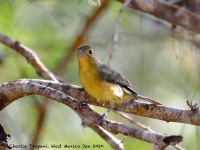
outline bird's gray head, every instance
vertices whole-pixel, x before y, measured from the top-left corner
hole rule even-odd
[[[82,56],[84,56],[87,57],[85,56],[89,57],[93,55],[93,51],[91,46],[87,44],[84,44],[80,46],[77,51],[77,55],[81,57]]]

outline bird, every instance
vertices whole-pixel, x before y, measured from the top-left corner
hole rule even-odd
[[[109,112],[113,107],[114,109],[114,103],[121,103],[127,100],[137,100],[138,98],[142,98],[142,99],[152,103],[159,104],[161,104],[159,102],[155,101],[154,100],[140,95],[135,92],[131,84],[123,75],[119,73],[109,66],[101,62],[98,58],[93,50],[92,46],[91,46],[87,44],[82,44],[84,45],[79,46],[77,50],[77,54],[79,71],[79,78],[82,85],[86,92],[99,101],[103,102],[108,101],[110,102],[110,108]]]

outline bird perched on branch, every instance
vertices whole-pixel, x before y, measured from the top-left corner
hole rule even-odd
[[[136,99],[140,98],[146,101],[157,104],[161,104],[160,103],[156,101],[146,97],[139,95],[133,90],[131,85],[129,81],[123,76],[107,65],[104,64],[98,59],[90,45],[84,44],[79,47],[77,53],[79,69],[79,76],[81,83],[84,88],[89,94],[95,98],[100,101],[110,101],[110,108],[114,108],[114,103],[121,103],[126,100]]]

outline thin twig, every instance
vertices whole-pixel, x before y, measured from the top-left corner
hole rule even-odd
[[[68,54],[64,56],[61,60],[61,61],[58,66],[56,71],[55,71],[58,76],[62,75],[67,68],[69,64],[70,61],[74,55],[78,46],[80,46],[85,40],[89,31],[91,28],[95,23],[100,15],[105,9],[108,5],[109,4],[109,0],[104,0],[101,5],[101,6],[96,9],[90,18],[87,19],[85,24],[82,30],[79,34],[74,41],[71,46],[68,46],[70,47],[65,49],[70,51],[68,53]]]
[[[142,129],[152,132],[156,132],[154,131],[148,127],[141,123],[132,118],[128,115],[126,115],[126,114],[121,112],[115,111],[115,112],[124,118],[131,123],[135,124],[136,125]]]
[[[54,73],[49,72],[47,68],[45,66],[41,61],[37,55],[33,50],[22,44],[18,41],[12,39],[5,35],[1,33],[0,34],[0,42],[5,45],[9,47],[13,50],[14,50],[23,56],[34,68],[38,74],[39,75],[45,78],[46,79],[50,79],[56,81],[57,81],[57,80],[53,74]]]
[[[123,144],[116,138],[110,133],[104,129],[100,126],[99,126],[96,124],[95,124],[89,120],[84,117],[83,116],[84,120],[83,124],[91,128],[107,142],[110,144],[113,149],[118,150],[124,150]],[[110,140],[111,139],[113,140]]]
[[[131,1],[132,0],[125,0],[125,1],[122,7],[119,11],[119,12],[118,16],[114,25],[114,30],[113,32],[115,33],[113,33],[111,45],[109,49],[108,59],[108,63],[109,65],[111,58],[112,60],[113,54],[113,53],[117,48],[117,43],[119,39],[120,29],[122,19],[122,15],[124,11],[127,7]]]

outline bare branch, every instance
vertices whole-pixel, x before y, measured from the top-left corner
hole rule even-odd
[[[18,41],[12,39],[5,35],[1,33],[0,34],[0,42],[9,47],[13,50],[22,55],[33,67],[36,70],[37,74],[45,78],[46,79],[53,80],[57,82],[59,82],[58,81],[54,75],[54,74],[49,71],[42,62],[34,51],[26,46],[22,44]],[[37,106],[41,109],[38,109],[40,114],[38,120],[36,130],[34,136],[33,134],[33,139],[32,144],[36,144],[39,138],[39,136],[41,132],[46,115],[46,108],[48,104],[48,99],[46,99],[42,104],[38,105]]]
[[[48,70],[45,66],[41,61],[34,51],[17,41],[16,41],[1,33],[0,34],[0,42],[14,50],[21,54],[24,58],[25,57],[28,62],[31,63],[31,64],[35,69],[38,74],[39,75],[45,78],[46,79],[50,79],[56,81],[57,81],[57,80],[54,75],[50,72]]]
[[[199,14],[200,12],[200,1],[198,0],[186,0],[185,2],[187,6],[188,9],[193,12]]]
[[[197,103],[194,103],[194,105],[191,101],[190,103],[188,100],[186,102],[187,104],[191,109],[194,114],[199,112],[199,107]]]
[[[113,149],[118,150],[124,150],[123,144],[111,134],[104,129],[100,126],[99,126],[96,124],[95,124],[89,120],[85,118],[84,119],[83,125],[84,124],[85,124],[90,127],[97,133],[107,142],[110,144]]]
[[[150,127],[146,126],[143,124],[135,120],[128,115],[124,113],[115,111],[117,113],[131,123],[135,124],[136,125],[142,129],[152,132],[156,133],[156,131],[152,130]],[[178,145],[171,145],[174,147],[178,150],[184,150],[184,148],[183,148]]]
[[[137,101],[129,101],[119,104],[120,103],[115,103],[113,110],[139,115],[145,117],[147,117],[166,121],[167,122],[177,122],[191,124],[200,126],[200,112],[194,114],[192,110],[187,110],[168,107],[167,106],[151,104],[143,102]],[[23,79],[29,81],[34,84],[38,84],[47,86],[60,91],[80,101],[88,100],[88,104],[90,104],[106,108],[110,108],[110,103],[106,101],[103,105],[97,102],[97,100],[89,95],[84,89],[78,86],[68,84],[64,83],[57,83],[52,81],[38,80],[34,80]],[[2,108],[6,107],[6,105],[3,105]],[[0,110],[1,108],[1,103],[0,105]],[[1,90],[0,93],[2,93]]]
[[[54,74],[49,71],[41,61],[37,55],[36,53],[29,48],[12,39],[1,33],[0,34],[0,42],[11,48],[19,53],[24,57],[26,58],[28,62],[30,62],[37,72],[37,73],[46,79],[50,79],[56,81],[54,82],[58,82],[58,81],[54,75]],[[48,99],[45,99],[45,100],[42,104],[38,106],[40,115],[39,116],[37,124],[36,130],[33,136],[32,144],[37,144],[44,122],[46,115],[46,107],[48,103]],[[114,138],[112,138],[108,135],[107,134],[108,143],[111,144],[112,147],[117,147],[115,142],[114,140],[113,142]],[[107,133],[104,133],[104,131],[101,131],[101,134],[104,134],[105,138]],[[97,127],[92,129],[94,130],[98,133]],[[2,105],[0,100],[0,102],[0,108]],[[91,128],[94,126],[90,126]],[[1,96],[0,96],[1,98],[3,97]],[[121,148],[120,146],[119,148]]]
[[[142,129],[145,130],[152,132],[156,132],[154,131],[148,127],[141,123],[132,118],[128,115],[124,113],[115,111],[115,112],[124,118],[131,123],[135,124],[136,125]]]
[[[109,49],[108,59],[108,63],[109,65],[111,58],[112,60],[113,54],[113,53],[116,49],[117,47],[117,43],[119,39],[121,20],[122,22],[122,15],[124,11],[127,7],[131,1],[132,0],[125,0],[125,1],[122,7],[119,11],[119,13],[114,25],[114,32],[112,36],[112,40],[111,45]]]
[[[129,7],[140,11],[145,13],[150,14],[158,18],[166,21],[172,24],[173,25],[178,25],[182,27],[186,28],[186,29],[196,33],[200,33],[200,16],[197,14],[193,13],[186,9],[182,7],[176,6],[178,5],[171,4],[161,0],[132,0],[129,6]],[[124,3],[126,1],[124,0],[116,0]]]
[[[37,83],[35,79],[33,83],[32,80],[22,79],[24,80],[13,81],[6,84],[3,84],[0,89],[0,101],[1,107],[2,109],[5,101],[8,106],[8,102],[12,102],[14,100],[24,96],[36,94],[38,95],[45,96],[57,101],[57,102],[62,103],[68,106],[74,110],[79,114],[87,118],[92,122],[100,126],[109,132],[116,134],[120,133],[124,135],[132,137],[151,143],[158,145],[161,147],[165,147],[169,145],[173,145],[178,143],[182,141],[182,136],[178,136],[174,135],[170,136],[153,133],[146,131],[139,130],[125,124],[108,120],[109,119],[103,119],[100,123],[98,118],[102,116],[95,112],[86,105],[80,110],[78,108],[78,101],[75,99],[61,92],[56,90],[51,87],[51,82],[49,82],[48,86],[39,81],[37,85]]]
[[[12,148],[8,145],[8,141],[11,137],[9,133],[8,135],[4,130],[4,129],[0,123],[0,150],[7,150]]]
[[[56,72],[58,75],[62,75],[63,73],[66,69],[69,63],[69,62],[74,55],[78,46],[84,42],[87,35],[91,27],[93,26],[97,19],[103,11],[108,5],[109,4],[109,0],[104,0],[101,5],[101,6],[96,9],[91,17],[87,19],[85,24],[81,32],[80,33],[69,48],[67,49],[69,49],[69,53],[65,56],[64,57],[61,61],[57,68]]]

